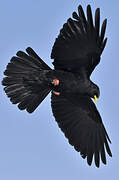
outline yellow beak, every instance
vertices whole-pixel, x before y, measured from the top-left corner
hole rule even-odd
[[[94,95],[94,99],[96,103],[98,99],[96,95]]]

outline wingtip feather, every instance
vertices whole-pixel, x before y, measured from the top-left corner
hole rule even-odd
[[[79,17],[75,11],[74,13],[73,11],[72,16],[74,19],[79,20]]]

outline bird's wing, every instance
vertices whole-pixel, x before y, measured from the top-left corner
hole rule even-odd
[[[81,5],[79,5],[78,10],[78,15],[75,11],[72,15],[73,19],[69,18],[65,24],[63,26],[58,37],[57,37],[52,50],[51,57],[54,61],[53,63],[55,67],[55,69],[62,69],[66,70],[77,71],[83,66],[86,70],[88,75],[90,75],[94,69],[97,64],[99,63],[101,54],[106,44],[107,38],[104,38],[106,28],[106,24],[107,20],[106,19],[104,20],[101,29],[101,33],[100,30],[100,9],[98,8],[96,9],[95,14],[95,23],[93,23],[92,13],[90,5],[87,6],[87,18],[85,17],[84,12]]]
[[[76,150],[80,153],[83,158],[87,158],[87,162],[90,166],[92,163],[93,156],[94,158],[95,163],[98,168],[100,164],[100,158],[105,165],[106,163],[106,150],[110,157],[112,155],[108,144],[108,140],[111,144],[111,142],[105,129],[103,124],[99,113],[97,110],[95,105],[90,98],[86,97],[79,97],[74,95],[67,98],[62,96],[63,95],[57,96],[53,94],[52,93],[51,103],[53,114],[58,124],[58,125],[64,133],[70,144],[73,145]]]

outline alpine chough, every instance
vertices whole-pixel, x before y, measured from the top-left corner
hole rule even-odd
[[[87,15],[85,15],[82,7],[80,4],[78,8],[78,13],[74,12],[64,25],[55,41],[51,54],[51,58],[53,61],[54,68],[53,70],[35,53],[33,49],[29,47],[26,49],[26,53],[22,51],[17,52],[16,56],[13,56],[8,64],[4,73],[6,76],[1,83],[6,87],[4,89],[11,102],[14,104],[18,104],[18,108],[22,110],[26,109],[27,112],[32,113],[40,104],[51,91],[51,103],[53,114],[59,126],[70,143],[74,147],[76,151],[80,152],[82,158],[87,158],[87,162],[90,166],[94,157],[95,166],[99,167],[101,161],[106,165],[106,151],[110,157],[112,154],[108,143],[111,142],[104,126],[100,115],[92,99],[93,97],[96,102],[100,94],[100,91],[98,86],[90,80],[90,76],[94,69],[100,61],[100,58],[106,44],[107,40],[105,37],[105,33],[107,21],[105,18],[100,28],[100,10],[98,7],[95,12],[95,18],[93,21],[92,12],[90,5],[87,6]]]

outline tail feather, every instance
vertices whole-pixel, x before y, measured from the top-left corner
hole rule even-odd
[[[7,68],[16,68],[14,69],[19,68],[21,70],[26,70],[24,71],[28,70],[32,70],[33,68],[32,66],[31,68],[29,62],[27,63],[22,59],[18,57],[13,57],[11,60],[12,64],[10,63],[8,63]]]
[[[42,63],[38,60],[37,60],[34,58],[28,55],[24,52],[22,51],[18,51],[16,55],[21,59],[23,59],[21,60],[25,62],[23,63],[27,63],[25,64],[30,66],[28,67],[31,67],[35,69],[39,69],[37,68],[41,69],[45,69],[43,68],[42,67]]]
[[[14,80],[13,77],[5,77],[3,81],[4,81],[4,86],[8,86],[16,84],[20,83],[18,84],[22,84],[22,79],[20,77],[16,77]]]
[[[26,50],[27,53],[32,57],[39,60],[41,63],[43,68],[47,70],[51,70],[51,68],[38,56],[32,48],[28,47]]]
[[[11,60],[8,64],[4,73],[7,77],[4,78],[2,82],[3,85],[6,86],[4,89],[11,102],[14,104],[18,104],[18,108],[21,110],[27,109],[27,112],[31,113],[36,109],[49,93],[51,90],[46,80],[43,76],[45,76],[45,72],[51,69],[31,48],[27,48],[27,54],[21,51],[18,51],[16,55],[18,56],[13,56]]]
[[[49,92],[46,91],[48,90],[44,90],[40,95],[39,97],[37,94],[36,94],[25,99],[18,105],[19,109],[22,110],[26,109],[28,111],[26,112],[32,113],[40,104],[45,98],[48,94]]]
[[[28,99],[30,97],[30,93],[28,92],[18,95],[18,94],[11,95],[13,96],[11,97],[10,100],[13,104],[17,104],[22,101],[24,100],[22,99]]]

